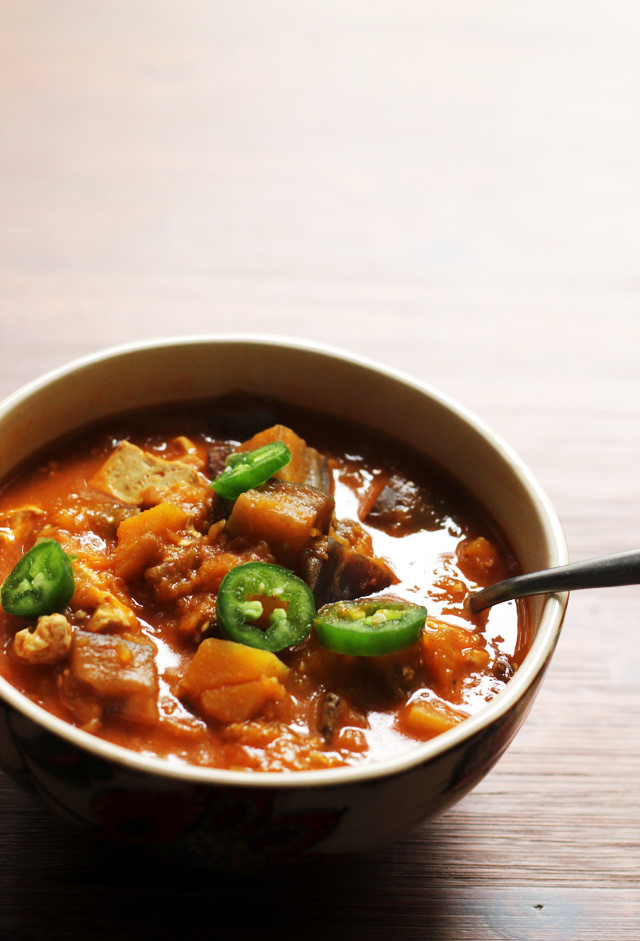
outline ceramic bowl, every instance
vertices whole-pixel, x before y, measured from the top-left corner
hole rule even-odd
[[[297,773],[249,773],[190,767],[139,755],[78,730],[46,712],[0,678],[0,761],[4,769],[70,820],[105,839],[223,870],[252,870],[279,863],[372,850],[396,840],[462,797],[481,780],[509,745],[528,712],[558,639],[567,598],[562,595],[536,599],[532,604],[533,642],[523,664],[501,693],[470,719],[402,756],[365,766]],[[566,562],[566,549],[561,527],[546,497],[524,465],[500,439],[468,411],[423,384],[368,361],[330,349],[265,337],[203,336],[158,341],[108,350],[46,375],[9,397],[0,407],[0,479],[35,450],[92,421],[132,408],[172,401],[200,399],[243,389],[345,417],[393,435],[455,475],[486,507],[510,539],[525,571]]]

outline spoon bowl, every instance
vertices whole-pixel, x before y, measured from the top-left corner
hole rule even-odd
[[[640,550],[633,550],[525,574],[507,579],[472,594],[469,599],[470,610],[475,613],[499,603],[533,595],[602,587],[611,587],[640,583]]]

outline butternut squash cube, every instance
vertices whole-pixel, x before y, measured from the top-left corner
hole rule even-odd
[[[289,668],[273,653],[228,640],[213,637],[205,639],[199,646],[180,685],[180,693],[191,697],[198,696],[207,690],[259,680],[265,676],[272,676],[282,680],[289,674]]]
[[[225,530],[230,537],[241,536],[253,543],[263,540],[271,546],[277,557],[286,560],[298,554],[315,538],[328,531],[334,508],[334,500],[317,488],[272,479],[261,487],[249,490],[239,496],[235,502]]]
[[[478,584],[486,586],[504,578],[506,574],[503,563],[496,547],[482,535],[473,539],[465,539],[458,546],[456,552],[459,567],[465,576],[473,580]]]
[[[186,510],[168,502],[163,502],[140,513],[126,518],[120,524],[117,531],[118,542],[114,552],[114,567],[117,574],[126,580],[130,580],[143,574],[145,569],[162,559],[164,545],[177,542],[179,535],[187,529],[190,517]]]
[[[468,717],[468,714],[454,708],[440,700],[426,700],[418,699],[408,704],[399,713],[397,721],[400,730],[406,734],[419,739],[428,740],[453,727]]]
[[[179,686],[178,694],[205,715],[227,722],[242,721],[260,714],[267,703],[284,699],[287,694],[281,682],[289,673],[289,669],[274,653],[220,638],[206,638],[199,646]]]
[[[423,655],[423,661],[434,690],[441,696],[447,699],[454,699],[461,694],[465,680],[474,673],[485,669],[490,661],[490,655],[484,637],[460,626],[446,623],[433,618],[427,618],[421,640]]]
[[[286,697],[286,691],[282,685],[275,677],[267,676],[254,681],[207,690],[200,696],[200,707],[202,712],[222,722],[241,722],[254,718],[262,713],[268,703],[280,701]]]
[[[275,474],[275,478],[294,483],[310,485],[331,494],[333,485],[327,458],[320,454],[316,449],[309,447],[303,439],[287,426],[278,424],[259,432],[239,447],[237,451],[250,451],[272,442],[279,441],[284,443],[291,453],[291,461]]]

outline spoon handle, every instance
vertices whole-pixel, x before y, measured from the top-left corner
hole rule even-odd
[[[498,603],[523,597],[530,595],[591,588],[619,586],[633,584],[640,584],[640,550],[634,550],[580,562],[573,563],[507,579],[472,594],[469,599],[470,608],[474,613]]]

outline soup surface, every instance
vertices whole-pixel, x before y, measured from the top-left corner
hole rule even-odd
[[[72,564],[71,594],[42,615],[0,612],[0,671],[18,689],[53,713],[94,734],[137,751],[202,766],[269,771],[318,769],[380,759],[406,750],[464,720],[502,689],[525,655],[528,642],[525,608],[510,602],[473,616],[465,603],[470,590],[518,572],[517,561],[496,528],[464,491],[390,440],[320,415],[238,395],[216,402],[125,416],[61,443],[7,481],[0,495],[0,579],[8,586],[10,572],[35,545],[58,543]],[[281,450],[283,442],[290,458],[264,481],[251,465],[259,448]],[[228,480],[236,467],[240,493],[217,492],[211,481]],[[420,616],[418,630],[400,640],[407,607]],[[338,618],[338,627],[322,632],[315,613]],[[248,585],[249,572],[266,572],[267,588]],[[312,616],[298,615],[296,605],[311,599]],[[381,635],[388,628],[390,648]]]

